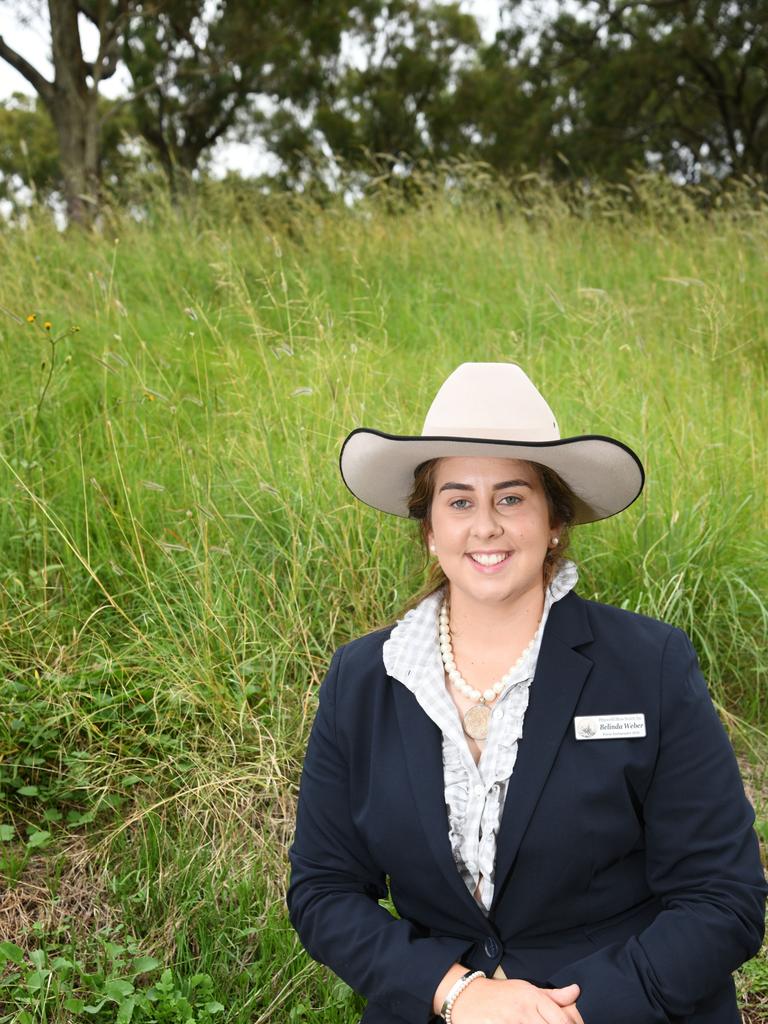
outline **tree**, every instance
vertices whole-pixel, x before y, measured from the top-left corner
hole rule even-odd
[[[468,145],[454,112],[455,87],[459,70],[473,61],[481,39],[475,17],[462,12],[458,3],[425,2],[421,0],[392,0],[386,3],[358,7],[347,50],[354,54],[331,80],[309,97],[278,109],[266,122],[263,130],[270,149],[283,161],[283,182],[291,187],[316,175],[320,166],[337,161],[352,169],[372,169],[372,157],[385,167],[404,173],[420,160],[452,156]]]
[[[48,0],[52,61],[54,69],[53,81],[48,79],[0,36],[0,57],[8,62],[33,86],[51,118],[56,134],[66,205],[71,220],[82,225],[91,223],[98,207],[101,145],[101,124],[102,114],[99,108],[99,85],[116,72],[122,31],[132,4],[129,0]],[[93,62],[86,61],[83,55],[78,17],[82,13],[97,26],[99,36],[98,55]]]
[[[0,103],[0,197],[10,200],[16,206],[26,205],[23,196],[24,189],[29,189],[38,200],[45,202],[59,199],[65,192],[56,133],[51,120],[40,98],[16,93],[8,100]],[[141,158],[137,145],[138,137],[128,106],[99,97],[101,131],[100,182],[110,195],[120,197],[125,183],[135,175]]]
[[[236,130],[251,138],[257,125],[265,120],[260,111],[265,102],[273,108],[292,101],[305,106],[313,102],[336,76],[343,33],[350,28],[361,5],[345,0],[269,0],[221,0],[202,17],[203,5],[197,0],[166,0],[151,23],[135,18],[125,38],[123,57],[134,84],[134,115],[140,131],[158,155],[173,187],[179,170],[191,173],[221,137]]]
[[[454,104],[454,116],[469,144],[469,153],[505,174],[538,169],[545,173],[556,172],[561,163],[556,156],[559,148],[557,107],[561,100],[561,85],[552,77],[541,74],[534,65],[536,49],[523,28],[517,26],[498,31],[495,41],[481,48],[475,63],[463,69],[458,79]]]
[[[327,70],[336,58],[352,5],[349,0],[318,0],[310,5],[301,0],[221,0],[213,5],[200,0],[47,0],[54,74],[52,81],[0,38],[0,56],[20,72],[35,89],[54,124],[67,209],[73,222],[89,225],[99,205],[103,132],[106,121],[129,104],[138,129],[154,149],[173,184],[177,167],[192,172],[212,145],[234,126],[242,111],[261,93],[279,100],[296,98],[305,103],[310,93],[323,87]],[[121,60],[130,73],[134,87],[124,101],[106,107],[99,103],[99,86],[114,74]],[[79,21],[82,16],[98,30],[98,57],[92,62],[84,60]]]
[[[536,50],[524,61],[531,90],[550,105],[553,136],[573,171],[596,171],[609,178],[621,178],[633,162],[656,160],[685,180],[696,180],[703,171],[720,177],[735,174],[768,172],[768,4],[759,0],[581,0],[574,11],[561,11],[542,31]],[[517,2],[506,5],[512,13],[521,5]],[[510,54],[510,63],[517,63],[515,54]]]
[[[57,142],[51,121],[37,98],[15,93],[10,99],[0,105],[0,197],[15,203],[20,191],[26,188],[38,197],[46,199],[60,187],[59,159]]]

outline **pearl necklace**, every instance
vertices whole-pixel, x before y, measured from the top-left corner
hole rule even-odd
[[[451,681],[463,695],[477,702],[463,715],[463,728],[465,733],[475,740],[484,740],[488,734],[491,711],[489,705],[511,682],[514,675],[531,651],[538,633],[538,629],[527,646],[517,660],[495,684],[482,692],[468,684],[459,671],[454,659],[449,624],[449,614],[447,602],[443,600],[439,616],[439,640],[441,656],[445,671]]]

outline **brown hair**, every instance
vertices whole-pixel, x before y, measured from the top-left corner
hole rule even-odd
[[[566,482],[551,468],[532,461],[530,464],[537,474],[542,485],[548,506],[550,525],[560,527],[558,547],[548,550],[543,563],[544,585],[550,582],[564,557],[569,544],[569,528],[575,517],[576,496]],[[408,499],[409,517],[419,521],[419,534],[429,563],[429,549],[428,534],[431,528],[431,506],[433,498],[437,469],[440,459],[436,458],[421,463],[414,472],[414,484]],[[408,605],[406,609],[413,607],[424,598],[447,584],[447,579],[439,563],[436,559],[430,566],[427,580],[424,586]]]

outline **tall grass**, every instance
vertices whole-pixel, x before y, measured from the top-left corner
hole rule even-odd
[[[567,435],[594,432],[621,437],[643,457],[649,476],[641,499],[620,517],[575,531],[582,594],[673,621],[691,633],[719,707],[737,742],[758,750],[768,721],[768,560],[765,556],[768,323],[765,283],[768,206],[752,188],[736,190],[706,212],[656,179],[638,179],[631,193],[596,189],[578,198],[529,181],[510,194],[467,174],[471,187],[444,191],[427,179],[416,205],[385,189],[357,205],[265,200],[216,189],[173,211],[158,201],[142,218],[114,212],[102,236],[59,235],[40,214],[23,230],[0,232],[0,304],[14,315],[1,319],[3,431],[0,440],[0,783],[6,840],[0,842],[8,902],[0,911],[0,935],[26,947],[81,949],[82,964],[97,956],[92,937],[125,933],[178,974],[180,989],[195,972],[209,974],[227,1022],[309,1020],[352,1022],[359,1004],[347,989],[302,955],[281,908],[295,787],[317,687],[335,645],[389,620],[421,584],[423,567],[412,527],[354,503],[337,474],[338,446],[354,425],[415,434],[439,382],[462,360],[516,360],[542,388]],[[34,415],[50,354],[43,319],[57,331],[80,325],[57,344],[57,366],[37,422]],[[49,1002],[46,1020],[67,1020],[65,1002],[82,983],[73,976]],[[117,1004],[106,1003],[97,1019],[113,1020]]]

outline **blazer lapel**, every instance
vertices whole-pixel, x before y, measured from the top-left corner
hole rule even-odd
[[[515,766],[508,788],[498,835],[494,893],[491,915],[503,890],[508,874],[512,870],[519,847],[570,722],[583,687],[593,663],[573,648],[592,639],[585,606],[575,594],[569,594],[553,605],[545,628],[534,678],[531,684],[529,704],[526,712]]]
[[[454,861],[449,839],[449,829],[444,792],[441,731],[419,705],[413,693],[399,681],[393,680],[396,710],[402,737],[405,759],[414,797],[427,840],[435,861],[456,896],[473,916],[479,915],[480,921],[485,921],[485,916],[462,879]]]

